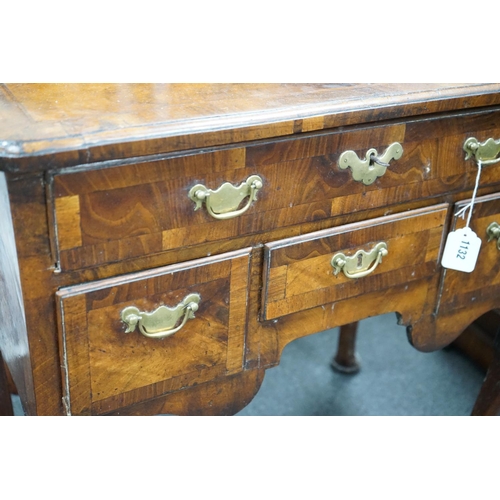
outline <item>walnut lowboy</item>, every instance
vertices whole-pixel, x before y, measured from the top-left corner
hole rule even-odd
[[[21,85],[0,85],[0,210],[0,350],[28,415],[149,415],[161,413],[184,415],[234,414],[253,399],[267,370],[279,363],[283,347],[298,338],[383,313],[394,312],[415,349],[430,352],[449,344],[481,314],[500,307],[500,84],[375,84],[329,85],[321,84]],[[469,227],[483,240],[475,268],[470,274],[443,268],[441,261],[446,235],[466,224],[456,213],[471,201],[479,165],[483,166]],[[7,399],[0,388],[0,412],[8,412]],[[0,361],[0,383],[6,378]]]

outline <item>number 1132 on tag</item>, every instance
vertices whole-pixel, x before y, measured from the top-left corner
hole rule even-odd
[[[481,239],[468,227],[449,232],[447,239],[441,263],[443,267],[468,273],[472,272],[475,267],[481,245]]]

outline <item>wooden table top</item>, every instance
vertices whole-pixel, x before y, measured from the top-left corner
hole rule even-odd
[[[0,170],[19,172],[38,171],[109,160],[211,147],[362,123],[500,104],[500,84],[2,84],[0,88]]]

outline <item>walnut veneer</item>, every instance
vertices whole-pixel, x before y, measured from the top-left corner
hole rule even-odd
[[[130,85],[9,84],[0,86],[0,203],[1,286],[0,347],[28,415],[233,414],[249,403],[261,385],[266,369],[278,364],[283,347],[296,338],[386,312],[396,312],[412,344],[421,351],[432,351],[451,343],[477,317],[500,306],[500,254],[495,242],[487,242],[486,226],[500,219],[500,164],[484,167],[471,227],[483,241],[476,270],[471,274],[442,269],[440,262],[447,231],[464,223],[453,214],[471,196],[478,170],[474,161],[464,159],[463,143],[468,137],[500,139],[500,84],[220,84]],[[252,201],[243,193],[239,216],[219,219],[209,214],[206,203],[198,211],[189,191],[198,184],[214,191],[227,182],[236,187],[254,176],[262,180]],[[183,308],[183,326],[167,338],[157,339],[141,335],[139,315],[129,323],[121,316],[126,307],[149,313],[162,308],[165,317],[191,293],[201,297],[195,309]],[[340,154],[351,149],[361,158],[373,147],[380,154],[396,141],[404,148],[401,158],[391,161],[384,175],[367,185],[353,179],[351,169],[339,169]],[[368,252],[379,242],[387,244],[387,254],[369,276],[353,279],[333,272],[332,255]]]

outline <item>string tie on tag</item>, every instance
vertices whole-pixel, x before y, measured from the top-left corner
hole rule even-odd
[[[480,160],[477,160],[478,171],[477,173],[475,185],[472,197],[471,202],[466,205],[458,211],[455,215],[461,217],[463,220],[465,217],[465,212],[470,209],[466,223],[466,227],[470,227],[470,222],[477,193],[481,172],[482,165]]]

